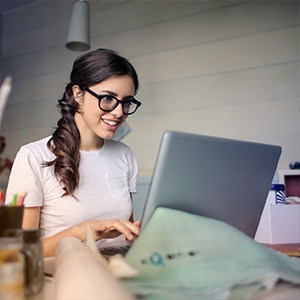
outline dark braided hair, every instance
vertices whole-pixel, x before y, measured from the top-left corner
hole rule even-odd
[[[82,55],[77,58],[74,62],[69,83],[66,87],[62,98],[58,100],[58,107],[62,116],[57,123],[56,128],[47,144],[48,148],[56,157],[54,160],[44,163],[45,166],[54,166],[54,174],[63,186],[65,192],[62,196],[70,195],[74,196],[74,192],[79,183],[80,143],[80,134],[75,122],[74,117],[75,113],[79,111],[79,107],[74,98],[72,88],[74,85],[78,85],[81,89],[85,87],[89,87],[99,83],[113,76],[120,76],[129,75],[132,79],[137,92],[139,85],[137,73],[133,67],[126,58],[122,57],[112,50],[100,48]]]

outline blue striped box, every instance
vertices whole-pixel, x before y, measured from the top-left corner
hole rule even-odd
[[[276,204],[286,204],[285,189],[285,185],[283,184],[272,184],[271,186],[271,190],[274,191],[275,191],[275,196]]]

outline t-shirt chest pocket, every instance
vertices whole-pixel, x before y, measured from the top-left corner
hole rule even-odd
[[[123,172],[111,173],[107,173],[105,174],[110,193],[115,198],[120,199],[124,197],[128,197],[129,191],[127,174],[124,170]]]

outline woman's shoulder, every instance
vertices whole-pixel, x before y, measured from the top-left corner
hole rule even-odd
[[[20,147],[19,153],[32,153],[36,156],[40,156],[43,157],[47,156],[47,157],[52,154],[48,148],[47,144],[51,137],[52,136],[48,136],[36,141],[30,142]]]
[[[47,148],[47,144],[51,137],[52,136],[47,136],[49,137],[45,137],[39,140],[33,141],[23,145],[22,147],[21,145],[21,150],[22,148],[27,149],[42,149]]]

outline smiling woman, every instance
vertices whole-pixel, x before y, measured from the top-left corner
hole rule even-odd
[[[103,239],[100,243],[108,243],[113,239],[122,235],[131,240],[139,233],[140,221],[133,222],[133,217],[131,194],[136,192],[137,176],[137,162],[130,148],[121,142],[111,140],[118,129],[130,114],[134,113],[141,104],[135,97],[139,86],[137,74],[130,62],[113,51],[108,49],[98,49],[87,53],[77,58],[74,63],[69,82],[66,87],[63,96],[58,102],[61,115],[56,128],[52,135],[43,139],[23,146],[17,153],[9,181],[6,200],[10,201],[13,193],[20,192],[26,193],[23,228],[34,228],[39,227],[44,241],[44,256],[50,256],[54,255],[57,243],[62,237],[73,236],[83,241],[86,239],[86,232],[87,224],[92,229],[95,240]]]

